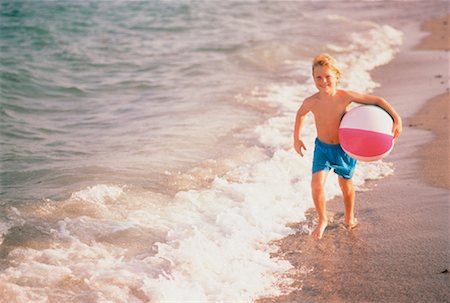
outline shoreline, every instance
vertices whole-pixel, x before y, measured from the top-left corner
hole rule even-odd
[[[449,111],[450,89],[449,71],[448,68],[444,74],[439,73],[434,75],[434,81],[447,86],[443,93],[429,99],[425,105],[409,119],[409,126],[431,131],[434,136],[432,140],[425,145],[421,146],[419,151],[421,160],[420,167],[423,173],[422,177],[424,181],[433,186],[450,189],[449,132]],[[429,33],[416,48],[417,50],[432,51],[447,51],[447,56],[450,49],[449,26],[450,14],[434,18],[426,21],[422,23],[421,29]],[[443,161],[435,161],[440,158]],[[447,67],[450,62],[447,61]],[[442,155],[448,155],[443,158]]]
[[[434,135],[431,141],[419,148],[419,153],[421,160],[419,165],[422,179],[427,183],[433,186],[450,189],[450,177],[449,173],[450,169],[449,156],[449,107],[450,93],[448,92],[437,96],[428,101],[426,105],[415,115],[409,121],[409,126],[431,131]],[[435,161],[440,158],[443,161]],[[448,155],[444,158],[442,155]]]
[[[304,221],[292,225],[298,232],[275,242],[281,249],[273,256],[288,260],[294,267],[287,275],[294,280],[291,292],[278,297],[258,299],[257,303],[294,302],[450,302],[450,295],[448,291],[448,274],[441,273],[449,269],[449,240],[448,203],[449,195],[448,170],[436,168],[448,167],[448,128],[442,121],[448,125],[448,53],[425,37],[416,48],[417,41],[406,41],[404,48],[391,63],[377,68],[373,73],[374,79],[382,85],[374,93],[398,102],[392,103],[403,117],[403,133],[387,161],[395,163],[395,174],[377,181],[367,181],[365,188],[370,190],[357,193],[356,215],[362,224],[350,233],[342,227],[343,207],[340,196],[326,203],[331,221],[322,240],[316,241],[301,231]],[[442,16],[428,20],[424,24],[444,25]],[[312,209],[306,215],[308,222],[316,215]],[[413,76],[420,70],[420,80]],[[433,119],[438,112],[442,119]],[[440,34],[443,28],[435,25],[433,29],[440,28]],[[446,57],[447,65],[441,63]]]

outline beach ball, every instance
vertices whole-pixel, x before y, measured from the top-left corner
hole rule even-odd
[[[339,129],[339,137],[340,143],[344,151],[350,156],[355,159],[367,162],[375,161],[383,158],[389,154],[393,148],[394,144],[394,140],[392,131],[393,123],[392,117],[383,109],[374,105],[360,105],[349,110],[342,118]]]

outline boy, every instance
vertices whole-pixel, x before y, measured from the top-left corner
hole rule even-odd
[[[329,170],[333,169],[338,176],[339,184],[342,191],[345,209],[344,225],[350,230],[356,227],[358,221],[354,216],[355,194],[352,181],[356,160],[347,155],[342,149],[339,143],[338,131],[341,119],[346,112],[349,105],[353,102],[378,105],[389,113],[394,121],[393,130],[394,138],[398,137],[402,130],[402,120],[393,107],[386,101],[380,97],[361,94],[351,91],[337,89],[341,72],[337,65],[336,60],[327,54],[321,54],[314,58],[312,69],[312,73],[318,92],[310,97],[306,98],[297,113],[294,131],[294,149],[303,157],[303,152],[306,148],[301,138],[301,132],[307,113],[312,111],[317,131],[312,171],[311,189],[315,208],[318,214],[318,224],[312,234],[315,239],[321,239],[328,223],[324,190],[324,184]]]

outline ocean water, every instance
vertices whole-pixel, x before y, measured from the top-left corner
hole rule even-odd
[[[156,1],[0,1],[1,186],[0,191],[0,302],[250,302],[259,297],[279,294],[291,290],[285,272],[292,268],[288,262],[269,257],[276,248],[270,242],[294,232],[287,224],[303,220],[305,211],[312,206],[309,184],[315,130],[311,119],[302,131],[309,150],[303,159],[292,149],[292,133],[295,114],[303,99],[315,92],[309,63],[317,53],[325,51],[335,56],[345,70],[340,86],[369,94],[378,85],[371,77],[371,70],[392,60],[401,47],[404,34],[401,27],[448,10],[448,1]],[[387,160],[359,164],[354,181],[359,190],[364,190],[364,182],[394,173],[395,167]],[[326,190],[328,198],[340,194],[336,179],[330,175]]]

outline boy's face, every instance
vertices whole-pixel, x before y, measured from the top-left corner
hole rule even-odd
[[[316,66],[313,70],[313,75],[315,84],[318,90],[321,92],[329,93],[330,94],[335,92],[337,85],[338,79],[335,71],[331,69],[327,66]]]

